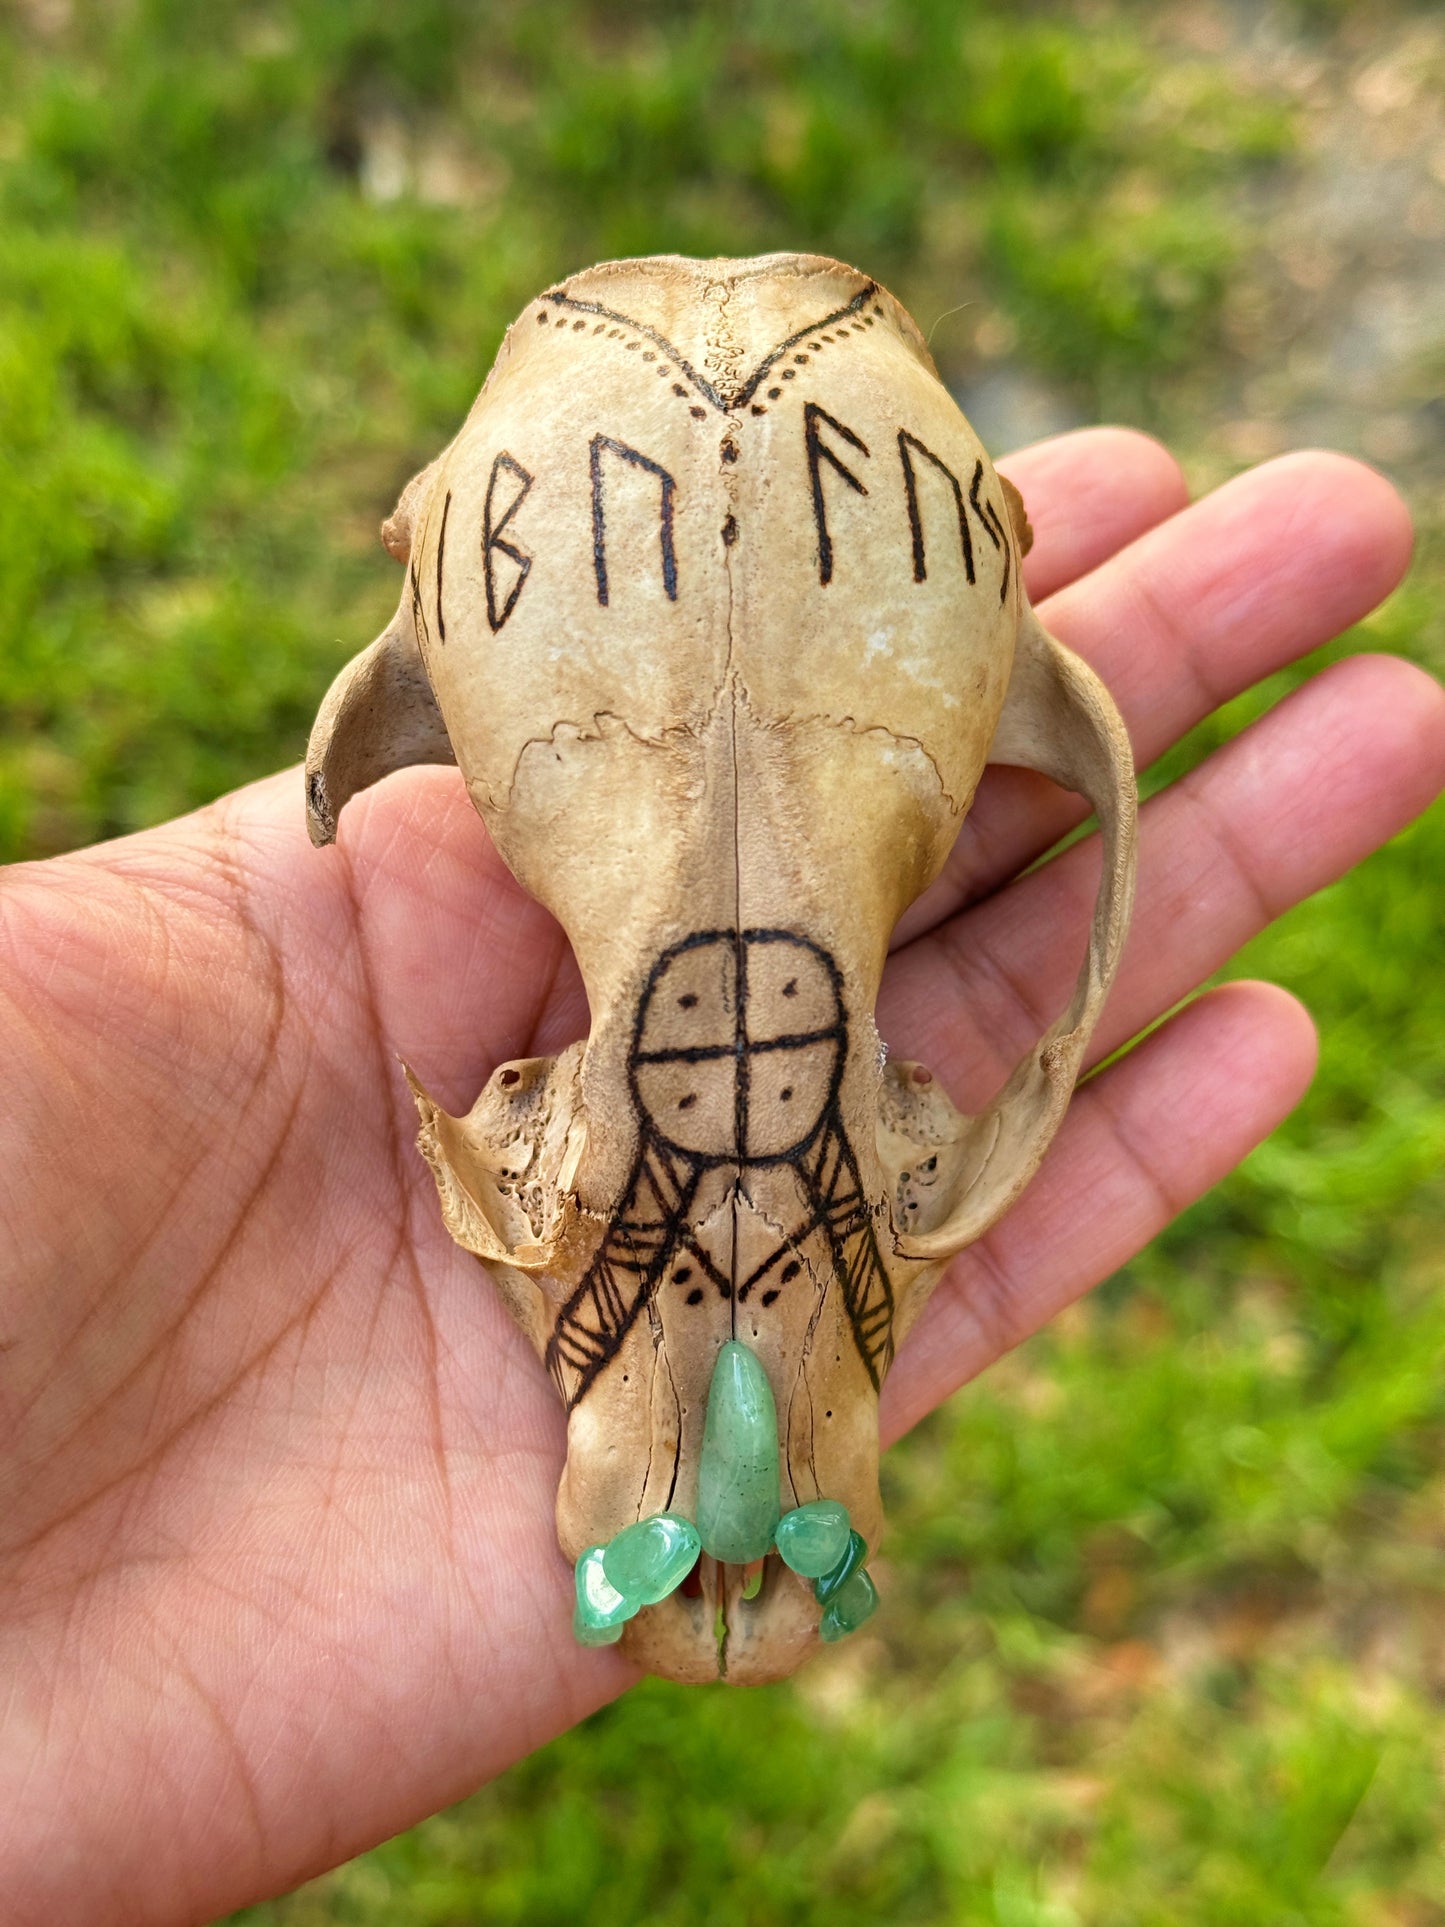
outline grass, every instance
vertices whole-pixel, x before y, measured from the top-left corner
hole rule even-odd
[[[403,480],[453,432],[511,315],[541,286],[592,258],[663,248],[741,253],[802,244],[865,263],[930,325],[964,298],[1004,325],[1015,355],[1078,408],[1200,438],[1171,396],[1209,396],[1228,296],[1252,270],[1236,211],[1294,152],[1293,105],[1171,40],[1152,9],[916,0],[739,8],[312,0],[284,9],[142,0],[60,14],[37,3],[0,24],[12,82],[0,115],[0,431],[13,471],[0,495],[0,856],[36,855],[156,820],[299,754],[319,691],[390,606],[395,576],[373,533]],[[747,1695],[650,1683],[467,1802],[286,1900],[249,1911],[247,1927],[613,1920],[650,1924],[976,1921],[997,1926],[1418,1927],[1445,1920],[1445,1857],[1439,1845],[1445,1404],[1440,1388],[1445,1039],[1434,906],[1445,841],[1439,813],[1253,945],[1239,967],[1287,982],[1316,1009],[1326,1046],[1308,1105],[1231,1179],[1103,1290],[934,1416],[889,1462],[889,1605],[872,1629],[787,1686]],[[1404,593],[1327,655],[1365,644],[1443,662],[1438,533]],[[1300,679],[1299,670],[1230,706],[1155,773],[1165,781]],[[963,381],[979,363],[972,309],[937,335],[946,374]],[[1316,5],[1296,27],[1327,45],[1340,10]]]
[[[0,433],[17,475],[0,504],[3,586],[12,639],[0,671],[0,856],[36,854],[152,821],[300,752],[318,686],[377,620],[393,588],[373,527],[403,481],[454,432],[511,317],[537,289],[591,259],[663,248],[703,254],[808,244],[867,263],[928,317],[985,285],[1016,319],[1023,350],[1102,396],[1133,388],[1141,354],[1157,372],[1207,339],[1231,242],[1213,195],[1230,168],[1214,143],[1231,126],[1253,166],[1285,142],[1288,118],[1273,103],[1225,96],[1206,73],[1183,69],[1164,125],[1139,37],[1114,24],[1088,33],[985,6],[957,25],[953,0],[845,11],[811,0],[774,29],[712,9],[643,9],[626,35],[609,9],[556,4],[473,8],[440,0],[406,8],[319,0],[270,15],[237,0],[197,9],[150,0],[111,9],[91,2],[58,43],[10,31],[11,87],[0,145]],[[1155,145],[1188,205],[1131,191]]]

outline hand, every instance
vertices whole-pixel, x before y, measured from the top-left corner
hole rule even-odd
[[[460,1796],[630,1683],[618,1653],[573,1645],[570,1579],[551,1525],[565,1429],[555,1393],[476,1263],[446,1238],[397,1058],[404,1056],[452,1111],[465,1111],[497,1060],[555,1050],[585,1031],[585,1001],[562,934],[501,867],[452,770],[396,777],[350,806],[336,851],[310,849],[295,770],[132,839],[8,872],[0,881],[0,990],[8,1069],[0,1144],[0,1814],[0,1881],[11,1922],[195,1922],[298,1882]],[[1305,454],[1266,465],[1190,508],[1174,462],[1143,436],[1097,429],[1046,443],[1008,462],[1040,535],[1026,574],[1047,626],[1098,668],[1120,704],[1144,765],[1216,705],[1363,615],[1403,573],[1410,542],[1405,510],[1380,477],[1338,457]],[[1304,1091],[1314,1058],[1309,1018],[1280,990],[1242,983],[1203,996],[1082,1089],[1041,1173],[1008,1219],[957,1263],[900,1356],[883,1401],[887,1439],[1120,1264],[1270,1130]],[[1445,696],[1405,663],[1367,657],[1331,667],[1144,810],[1134,933],[1092,1054],[1096,1062],[1177,1003],[1276,913],[1337,876],[1420,811],[1445,780]],[[947,872],[904,922],[878,1016],[896,1055],[928,1061],[960,1103],[984,1095],[1064,1000],[1093,895],[1087,845],[1011,883],[1077,816],[1076,801],[1015,770],[989,774]]]

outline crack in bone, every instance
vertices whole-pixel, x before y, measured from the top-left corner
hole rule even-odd
[[[859,737],[881,737],[901,747],[917,751],[931,767],[940,792],[951,814],[960,815],[962,807],[949,788],[936,758],[921,738],[897,731],[882,723],[861,722],[851,714],[840,716],[823,711],[804,715],[791,715],[779,719],[769,726],[777,730],[818,725],[840,729]]]
[[[609,724],[646,749],[667,749],[675,739],[695,738],[697,732],[685,723],[670,726],[653,736],[636,728],[615,711],[599,710],[592,713],[590,729],[583,721],[563,718],[554,723],[546,734],[528,738],[519,748],[508,783],[505,797],[500,801],[488,790],[487,801],[490,808],[508,808],[516,791],[523,761],[532,750],[554,748],[563,732],[573,732],[575,742],[605,741]]]

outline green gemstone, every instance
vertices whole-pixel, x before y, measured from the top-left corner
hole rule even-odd
[[[625,1528],[602,1551],[602,1570],[608,1584],[632,1604],[632,1610],[662,1601],[677,1587],[695,1565],[700,1545],[697,1529],[687,1520],[669,1513],[659,1513]]]
[[[838,1640],[860,1627],[877,1609],[879,1598],[874,1582],[866,1570],[859,1567],[830,1599],[823,1612],[819,1629],[821,1638],[829,1643]]]
[[[814,1594],[819,1603],[825,1604],[835,1596],[844,1585],[858,1570],[866,1559],[868,1549],[865,1540],[855,1531],[850,1531],[847,1549],[842,1558],[827,1574],[817,1579],[814,1584]]]
[[[697,1518],[703,1549],[721,1562],[745,1564],[762,1557],[769,1551],[779,1519],[779,1454],[776,1410],[767,1377],[755,1355],[744,1345],[732,1339],[722,1346],[711,1379],[699,1472]]]
[[[625,1622],[612,1626],[591,1626],[574,1612],[573,1628],[575,1640],[584,1647],[599,1647],[616,1643],[622,1638]]]
[[[775,1543],[779,1554],[790,1569],[804,1578],[819,1579],[830,1573],[846,1556],[850,1538],[850,1521],[847,1509],[840,1501],[818,1500],[803,1505],[783,1515],[776,1529]]]
[[[639,1609],[608,1583],[603,1570],[603,1548],[599,1545],[587,1549],[578,1561],[575,1574],[576,1592],[573,1629],[578,1642],[588,1647],[614,1643],[621,1637],[624,1623]]]

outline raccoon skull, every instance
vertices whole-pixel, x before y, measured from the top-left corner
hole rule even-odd
[[[543,294],[513,326],[459,435],[405,493],[382,538],[408,571],[396,617],[328,692],[311,738],[306,793],[312,840],[326,844],[350,795],[405,764],[454,761],[504,860],[568,931],[591,1003],[591,1036],[556,1057],[500,1065],[466,1118],[447,1116],[413,1080],[426,1155],[451,1235],[483,1261],[549,1370],[570,1415],[557,1515],[560,1544],[578,1568],[580,1626],[669,1677],[757,1682],[784,1676],[849,1618],[827,1599],[849,1584],[854,1622],[870,1605],[852,1571],[881,1528],[876,1401],[895,1349],[946,1264],[1019,1195],[1059,1123],[1122,945],[1133,883],[1135,793],[1126,734],[1102,685],[1036,621],[1020,580],[1027,519],[938,377],[916,325],[889,293],[855,269],[815,256],[605,263]],[[1105,866],[1086,960],[1070,1005],[982,1115],[960,1114],[920,1066],[886,1063],[872,1015],[892,929],[943,865],[988,761],[1026,765],[1087,796],[1101,824]],[[801,1546],[817,1526],[830,1572],[810,1577]],[[650,1592],[636,1557],[667,1567]]]

